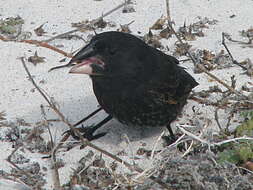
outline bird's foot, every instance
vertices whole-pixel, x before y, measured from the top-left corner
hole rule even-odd
[[[168,146],[174,143],[174,141],[175,143],[177,139],[175,135],[171,135],[167,136],[169,135],[165,135],[163,136],[162,137],[163,141],[164,140],[166,146]]]
[[[165,146],[168,146],[174,143],[175,143],[178,138],[174,135],[169,135],[171,136],[163,136],[162,139],[163,139],[165,143],[164,142]],[[182,143],[180,144],[178,144],[176,145],[179,151],[181,151],[181,152],[185,150],[185,149]]]
[[[81,128],[76,128],[76,130],[78,130],[84,138],[88,140],[89,141],[91,141],[97,139],[106,135],[106,133],[105,132],[94,135],[93,133],[97,130],[97,127],[93,125],[88,126],[84,127],[82,124]],[[80,137],[72,130],[68,130],[64,132],[63,135],[67,133],[69,133],[74,139],[79,140],[80,140]]]

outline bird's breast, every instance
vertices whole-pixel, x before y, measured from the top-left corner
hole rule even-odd
[[[133,88],[128,85],[122,85],[115,88],[114,83],[106,83],[102,84],[97,82],[98,81],[93,81],[93,89],[99,104],[106,112],[123,123],[126,124],[145,126],[160,126],[165,125],[170,122],[176,119],[177,114],[180,112],[182,106],[179,105],[175,100],[171,99],[163,99],[167,97],[165,94],[154,93],[142,86],[138,85]],[[108,85],[106,88],[100,85]]]

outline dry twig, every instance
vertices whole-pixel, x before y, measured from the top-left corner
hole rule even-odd
[[[54,148],[52,147],[54,147],[54,143],[51,131],[46,117],[45,111],[43,105],[40,105],[43,118],[45,122],[44,123],[49,132],[49,134],[51,141],[51,146],[52,144],[51,151],[51,163],[53,167],[52,166],[53,170],[53,175],[52,175],[53,177],[54,189],[61,190],[60,180],[58,168],[56,162],[57,162],[56,157],[56,152]]]
[[[166,0],[166,10],[168,22],[172,23],[170,22],[172,22],[170,14],[170,11],[169,0]]]
[[[52,50],[65,56],[71,58],[72,56],[72,54],[70,53],[68,53],[55,47],[48,44],[48,43],[35,40],[19,40],[21,41],[17,41],[15,42],[26,43],[36,45],[38,46],[47,48]],[[7,42],[9,41],[13,41],[13,40],[6,38],[5,37],[0,35],[0,40]]]
[[[248,69],[242,65],[235,60],[234,59],[225,42],[225,34],[226,33],[222,32],[222,44],[225,48],[229,55],[233,63],[237,65],[243,69],[246,70]]]

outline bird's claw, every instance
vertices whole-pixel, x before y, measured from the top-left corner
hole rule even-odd
[[[174,143],[175,143],[178,138],[174,135],[169,135],[171,136],[163,136],[162,138],[165,142],[165,146],[168,146]],[[185,151],[185,146],[184,148],[183,144],[178,144],[177,146],[178,150],[182,152]]]
[[[93,125],[85,127],[82,124],[81,128],[76,128],[76,130],[77,130],[81,133],[83,137],[89,141],[91,141],[97,139],[106,135],[106,133],[105,132],[94,135],[93,133],[98,129],[94,126]],[[75,134],[76,133],[72,130],[68,130],[64,132],[63,135],[69,133],[74,139],[79,140],[80,140],[79,136]]]
[[[169,136],[162,136],[163,141],[164,140],[166,145],[168,146],[174,143],[177,139],[173,134],[173,136],[171,135]]]

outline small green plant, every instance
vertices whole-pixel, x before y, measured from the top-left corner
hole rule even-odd
[[[253,141],[251,140],[241,140],[239,141],[227,143],[221,146],[222,151],[218,153],[218,161],[221,162],[226,162],[224,161],[230,162],[236,164],[241,164],[253,159]],[[253,111],[249,111],[247,112],[243,112],[242,111],[241,116],[245,118],[245,122],[238,126],[235,131],[235,137],[241,137],[245,136],[249,137],[253,137]]]
[[[242,140],[238,142],[231,142],[224,145],[225,146],[224,150],[218,153],[218,162],[221,163],[226,161],[229,162],[236,164],[241,164],[246,162],[249,160],[253,159],[253,141],[247,140]]]
[[[237,127],[235,131],[235,136],[238,137],[246,135],[246,136],[253,137],[253,111],[248,111],[250,112],[242,112],[241,114],[245,119],[246,121]]]

